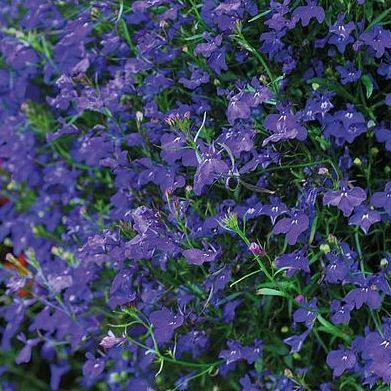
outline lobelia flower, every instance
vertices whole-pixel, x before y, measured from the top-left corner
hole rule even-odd
[[[230,99],[227,109],[226,114],[228,121],[232,126],[237,119],[249,119],[251,114],[251,109],[248,101],[245,97],[244,93],[241,92]]]
[[[318,6],[318,0],[307,0],[307,5],[298,7],[293,11],[292,16],[294,20],[300,20],[303,27],[308,26],[311,19],[316,18],[319,23],[322,23],[325,18],[325,13],[324,9],[320,6]]]
[[[253,346],[243,346],[238,342],[234,340],[228,340],[227,345],[229,348],[220,352],[219,357],[225,360],[225,364],[228,365],[237,361],[242,360],[246,360],[250,364],[254,363],[260,356],[262,349],[262,341],[256,339]]]
[[[246,97],[250,106],[254,108],[259,106],[261,104],[271,99],[273,95],[269,88],[265,86],[261,85],[260,81],[255,77],[253,77],[249,86],[251,93],[248,93]]]
[[[268,147],[262,150],[261,150],[259,154],[254,154],[254,151],[252,151],[253,157],[239,169],[240,174],[246,173],[250,171],[254,171],[260,164],[264,168],[268,167],[271,163],[275,163],[279,161],[280,155],[279,153],[272,151],[270,147]]]
[[[124,337],[116,337],[110,329],[108,333],[104,338],[103,338],[99,344],[101,346],[106,349],[110,349],[115,346],[118,346],[122,344],[126,341],[126,338]]]
[[[183,250],[182,253],[186,259],[186,260],[189,264],[196,265],[201,265],[206,262],[208,263],[216,261],[216,260],[220,253],[218,251],[214,251],[210,249],[209,250],[191,249],[186,249],[188,250]]]
[[[390,217],[391,215],[391,181],[386,183],[385,187],[383,192],[376,192],[372,195],[371,199],[371,203],[376,207],[379,208],[383,208]]]
[[[213,183],[217,179],[227,174],[229,170],[227,164],[221,160],[219,153],[215,149],[214,144],[208,148],[207,152],[203,153],[202,160],[199,164],[196,171],[194,178],[194,184],[193,189],[195,194],[200,195],[204,187]]]
[[[193,330],[188,333],[184,335],[179,336],[178,339],[177,349],[177,353],[179,357],[185,353],[190,352],[193,358],[200,356],[204,350],[208,347],[209,340],[204,331]]]
[[[305,255],[305,248],[294,251],[293,253],[284,254],[277,257],[275,261],[277,268],[286,268],[285,273],[287,277],[291,277],[297,272],[301,270],[307,273],[310,272],[308,259]]]
[[[99,376],[103,372],[105,367],[105,363],[104,359],[100,358],[95,358],[91,353],[87,353],[86,355],[87,359],[83,366],[83,375],[88,378],[95,378]]]
[[[225,60],[226,49],[221,47],[222,41],[222,35],[217,35],[216,37],[212,37],[209,33],[204,33],[204,38],[208,43],[202,43],[197,45],[194,50],[194,55],[201,55],[208,60],[208,63],[212,70],[216,72],[219,75],[223,69],[227,71],[228,67]]]
[[[329,366],[333,369],[333,377],[339,377],[347,370],[353,369],[356,363],[356,357],[352,350],[344,349],[342,346],[340,349],[331,351],[328,353],[326,361]]]
[[[382,330],[382,335],[380,335],[378,331],[369,332],[366,336],[362,344],[362,356],[365,361],[366,359],[368,370],[372,372],[376,375],[382,378],[385,383],[391,383],[391,330],[390,319],[383,319]]]
[[[375,50],[377,59],[383,56],[386,50],[391,48],[391,31],[384,29],[378,25],[374,25],[370,30],[365,32],[360,35],[360,39],[368,46]]]
[[[275,142],[282,141],[290,139],[297,139],[301,141],[305,140],[307,137],[307,131],[299,122],[300,113],[293,114],[289,107],[283,106],[277,106],[280,114],[270,114],[265,118],[264,123],[264,127],[268,130],[272,132],[273,134],[265,139],[262,144],[264,146],[271,142]]]
[[[277,197],[270,197],[270,200],[271,204],[263,205],[259,214],[269,216],[273,225],[275,224],[277,218],[283,214],[284,214],[288,213],[288,209],[284,203]]]
[[[266,251],[258,244],[254,242],[251,242],[249,246],[249,249],[252,254],[256,256],[264,257],[266,255]]]
[[[387,94],[386,95],[385,99],[385,103],[387,106],[391,106],[391,93]]]
[[[375,211],[363,206],[358,206],[355,210],[353,215],[349,219],[349,225],[357,225],[363,230],[366,235],[371,227],[374,223],[381,221],[381,217],[379,213]]]
[[[294,209],[288,212],[289,216],[278,221],[274,227],[272,232],[275,234],[279,234],[284,233],[289,244],[292,245],[296,244],[299,236],[308,229],[309,225],[309,218],[305,213]]]
[[[385,143],[385,147],[387,151],[391,151],[391,129],[388,127],[383,123],[382,124],[378,126],[375,128],[375,132],[376,138],[378,142]]]
[[[311,330],[309,327],[306,331],[299,335],[294,335],[285,339],[282,341],[291,347],[290,354],[297,353],[301,350],[302,346],[309,334],[310,334]]]
[[[329,28],[330,34],[331,32],[328,42],[335,45],[340,53],[344,53],[347,45],[354,42],[353,36],[351,38],[351,34],[355,29],[355,23],[351,21],[345,25],[344,20],[345,14],[338,14],[336,23]]]
[[[184,321],[184,317],[181,315],[175,315],[167,308],[163,307],[161,310],[155,311],[151,313],[149,317],[152,325],[155,338],[158,344],[164,344],[168,342],[172,339],[175,330],[182,325]]]
[[[58,365],[54,364],[50,364],[50,371],[51,375],[50,380],[50,384],[51,390],[56,391],[59,389],[61,381],[62,376],[70,370],[70,365],[66,364]]]
[[[324,194],[323,201],[323,205],[332,205],[338,207],[343,213],[345,217],[350,216],[354,209],[356,207],[362,204],[362,203],[366,198],[366,192],[362,188],[358,187],[354,187],[349,184],[347,180],[341,180],[339,186],[340,184],[340,190],[336,191],[329,190]]]
[[[300,112],[301,118],[304,122],[312,121],[318,118],[318,116],[322,120],[329,111],[334,107],[331,102],[331,98],[335,95],[330,92],[324,92],[314,91],[312,96],[307,100],[305,108]]]
[[[190,67],[191,75],[190,79],[187,79],[183,77],[179,78],[179,83],[180,83],[186,87],[186,88],[194,90],[195,89],[201,85],[209,82],[210,80],[208,73],[196,68],[197,67],[191,66]]]
[[[390,80],[391,78],[391,58],[389,54],[387,53],[384,55],[385,59],[382,59],[386,62],[383,62],[378,66],[377,71],[378,74],[384,77],[388,80]]]
[[[304,298],[303,302],[300,303],[301,307],[295,311],[293,316],[294,322],[299,323],[305,323],[305,324],[308,329],[312,329],[313,326],[316,318],[318,309],[317,304],[317,300],[318,299],[314,298],[308,303]]]
[[[349,265],[346,261],[343,256],[339,254],[330,253],[326,255],[326,256],[329,263],[326,267],[325,276],[325,281],[331,283],[335,283],[344,281],[348,276],[350,270]]]
[[[350,312],[351,312],[353,308],[353,304],[351,303],[341,304],[341,301],[335,300],[334,299],[331,303],[330,310],[332,313],[331,318],[330,316],[331,321],[335,324],[348,324],[350,320]]]
[[[345,85],[349,83],[352,83],[360,79],[361,75],[361,71],[355,68],[354,64],[350,61],[347,61],[345,65],[346,66],[337,66],[336,69],[338,72],[341,78],[341,82],[344,86]]]
[[[15,364],[27,363],[31,360],[32,348],[41,342],[43,340],[39,337],[34,339],[27,339],[25,335],[22,332],[19,336],[18,334],[18,339],[26,345],[21,349],[19,353],[15,359]]]
[[[373,278],[367,277],[360,275],[356,282],[360,287],[352,290],[345,296],[344,301],[349,304],[352,304],[356,309],[360,309],[363,304],[367,304],[369,308],[374,309],[380,308],[382,300],[377,288],[376,282]]]
[[[239,381],[240,385],[242,386],[242,390],[240,391],[259,391],[259,387],[257,385],[253,385],[251,381],[251,378],[246,374],[245,376],[240,378]]]
[[[228,129],[223,129],[222,133],[216,140],[218,143],[226,145],[235,157],[240,157],[242,152],[248,152],[252,150],[254,145],[253,140],[255,133],[253,129],[247,126],[243,126],[239,124],[239,125],[233,127]]]
[[[229,302],[224,306],[223,311],[222,317],[225,323],[230,323],[234,321],[236,308],[242,303],[242,300],[241,299],[237,299]]]
[[[360,135],[367,131],[367,125],[364,117],[361,113],[356,111],[353,105],[347,105],[347,109],[337,112],[333,115],[327,115],[324,119],[323,123],[324,131],[324,135],[328,137],[332,135],[336,138],[337,145],[342,145],[346,142],[351,143]]]

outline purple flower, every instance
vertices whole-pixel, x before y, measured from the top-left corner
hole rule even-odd
[[[50,364],[50,370],[51,374],[50,383],[51,390],[54,391],[58,390],[60,385],[62,376],[70,370],[70,366],[66,364],[62,365]]]
[[[347,45],[354,42],[354,40],[351,34],[355,28],[355,24],[352,21],[346,24],[344,22],[344,14],[338,14],[337,20],[335,24],[331,26],[329,30],[331,34],[328,42],[335,45],[338,49],[340,53],[344,53]]]
[[[181,315],[175,315],[167,308],[163,307],[161,310],[155,311],[150,314],[150,321],[153,327],[153,330],[156,341],[159,344],[163,344],[169,342],[172,338],[174,334],[175,329],[181,326],[184,321],[184,317]]]
[[[264,140],[262,145],[264,146],[271,142],[275,142],[282,141],[290,139],[297,139],[301,141],[305,140],[307,137],[307,131],[299,122],[300,113],[293,114],[289,107],[279,106],[279,114],[270,114],[265,118],[264,123],[265,128],[273,133],[272,135],[268,137]]]
[[[283,214],[287,213],[288,209],[284,203],[277,197],[271,197],[270,200],[271,204],[263,205],[260,212],[260,215],[265,215],[269,216],[273,225],[274,225],[277,218]]]
[[[210,146],[208,151],[203,154],[202,159],[197,168],[194,178],[194,190],[195,194],[200,195],[204,187],[213,183],[217,179],[227,174],[229,170],[227,164],[221,160],[220,156],[215,150],[214,146]]]
[[[302,26],[307,26],[312,18],[316,18],[319,23],[322,23],[325,17],[325,13],[323,8],[317,5],[317,0],[307,0],[307,6],[300,6],[295,9],[292,14],[293,18],[297,20],[301,20]]]
[[[259,80],[255,77],[253,77],[249,86],[249,89],[252,91],[246,95],[249,105],[254,108],[259,106],[259,105],[272,98],[272,92],[266,87],[262,85],[261,84]]]
[[[83,367],[83,375],[87,378],[95,378],[99,376],[104,370],[105,366],[105,361],[101,358],[95,358],[91,353],[87,353],[86,355],[88,359],[84,364]]]
[[[279,234],[283,233],[286,234],[286,238],[289,244],[292,245],[296,244],[297,240],[301,233],[305,232],[309,226],[309,220],[308,216],[304,213],[297,210],[293,210],[289,212],[290,217],[283,218],[277,222],[273,229],[273,234]]]
[[[208,63],[212,70],[218,74],[221,74],[222,69],[227,71],[228,67],[225,60],[225,56],[226,52],[225,48],[221,47],[222,41],[222,35],[218,35],[213,38],[208,33],[204,33],[204,38],[208,43],[202,43],[197,45],[194,50],[194,55],[201,55],[208,60]]]
[[[366,207],[362,206],[358,206],[355,210],[354,214],[349,218],[349,224],[352,225],[358,225],[363,230],[365,234],[367,234],[371,226],[375,223],[381,221],[381,217],[379,213],[374,210],[371,210]]]
[[[362,188],[358,187],[354,187],[348,184],[348,181],[342,180],[340,183],[340,190],[334,191],[329,190],[324,194],[323,203],[325,205],[332,205],[338,207],[343,213],[345,217],[350,216],[355,207],[359,206],[366,198],[366,192]]]
[[[385,103],[387,106],[391,106],[391,93],[387,94],[386,95],[385,99]]]
[[[367,125],[364,117],[361,113],[356,111],[353,105],[347,105],[347,109],[336,112],[333,116],[329,114],[325,116],[323,123],[324,131],[324,135],[328,137],[334,136],[338,145],[342,145],[346,142],[351,143],[360,135],[367,131]]]
[[[344,281],[348,274],[349,270],[349,266],[342,255],[338,254],[331,253],[327,255],[327,259],[329,263],[326,267],[325,280],[330,283],[335,283]]]
[[[330,307],[332,314],[330,318],[334,324],[345,324],[349,323],[350,319],[350,312],[351,312],[353,308],[353,303],[341,304],[341,302],[337,300],[333,300]]]
[[[227,343],[228,349],[224,350],[220,352],[219,357],[225,360],[226,365],[233,363],[240,360],[246,360],[250,364],[254,363],[260,356],[262,349],[262,342],[259,340],[255,340],[254,346],[243,346],[238,342],[234,340],[229,340]]]
[[[387,182],[384,189],[384,192],[376,192],[372,195],[371,200],[371,202],[375,207],[379,208],[383,208],[390,217],[391,215],[391,182]]]
[[[386,49],[391,49],[391,31],[384,29],[378,25],[374,25],[369,31],[365,32],[360,35],[360,39],[367,45],[373,49],[374,49],[376,53],[376,57],[379,58],[383,56]]]
[[[291,277],[297,272],[301,270],[307,273],[310,272],[308,259],[305,255],[305,249],[299,249],[292,253],[284,254],[276,258],[275,263],[278,268],[288,268],[285,272],[287,277]]]
[[[391,130],[383,123],[375,128],[375,132],[376,138],[378,142],[385,143],[385,147],[387,151],[391,151]]]
[[[266,255],[266,251],[258,244],[254,242],[251,242],[249,246],[249,249],[253,255],[263,257]]]
[[[242,386],[242,390],[240,391],[259,391],[259,387],[257,385],[253,385],[251,381],[251,378],[246,374],[245,376],[240,378],[239,381],[240,385]]]
[[[209,263],[215,261],[219,255],[219,251],[208,250],[192,249],[188,249],[183,251],[182,252],[182,253],[186,259],[186,261],[190,264],[197,265],[201,265],[205,262]]]
[[[301,307],[294,312],[293,318],[295,322],[300,323],[305,323],[305,324],[308,329],[312,329],[313,326],[316,318],[318,309],[317,304],[317,299],[313,298],[309,304],[305,300],[301,303]]]
[[[251,113],[251,109],[248,101],[245,97],[243,93],[239,93],[239,94],[234,96],[230,99],[226,113],[227,118],[230,124],[233,125],[236,119],[249,119]]]
[[[367,368],[376,375],[382,378],[385,383],[391,383],[391,330],[389,318],[383,323],[383,332],[381,336],[377,331],[369,332],[362,343],[362,356],[368,365]]]
[[[234,321],[236,308],[242,303],[242,300],[241,299],[237,299],[229,302],[224,306],[223,311],[222,317],[225,323],[230,323]]]
[[[191,78],[187,79],[183,77],[181,77],[178,81],[187,88],[190,89],[194,90],[202,84],[208,83],[210,79],[208,73],[196,68],[196,67],[192,66],[190,67],[191,73]]]
[[[184,353],[189,352],[192,354],[193,358],[198,357],[208,346],[209,341],[206,335],[205,331],[192,330],[188,333],[184,335],[178,336],[177,352],[178,356],[182,356]]]
[[[125,342],[127,338],[123,337],[116,337],[111,330],[110,330],[107,335],[107,336],[104,337],[99,344],[101,346],[106,349],[110,349],[115,346],[117,346]]]
[[[369,308],[374,309],[380,308],[381,304],[381,296],[380,296],[376,285],[372,279],[368,278],[362,277],[359,282],[360,287],[356,288],[352,290],[345,296],[344,301],[349,304],[352,304],[356,309],[360,309],[363,304],[367,304]]]
[[[27,363],[31,360],[32,348],[38,344],[40,341],[41,343],[41,338],[30,339],[26,339],[25,335],[23,333],[18,336],[18,339],[24,343],[25,345],[21,350],[17,356],[15,360],[15,364]]]
[[[291,346],[290,354],[299,352],[301,349],[304,342],[310,333],[312,329],[308,328],[305,332],[299,335],[294,335],[283,340],[287,345]]]
[[[336,69],[340,75],[341,79],[341,83],[344,85],[354,82],[360,79],[361,75],[361,71],[355,68],[352,62],[348,61],[347,61],[345,65],[346,66],[337,66]]]
[[[337,377],[347,370],[353,369],[356,363],[356,357],[353,351],[342,348],[331,351],[328,353],[326,361],[329,366],[333,369],[333,377]]]

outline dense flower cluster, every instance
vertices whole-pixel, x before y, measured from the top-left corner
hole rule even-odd
[[[88,389],[111,390],[347,390],[370,388],[385,391],[391,382],[391,284],[391,107],[391,11],[389,1],[339,0],[242,0],[2,0],[0,11],[0,262],[0,386],[2,390]]]

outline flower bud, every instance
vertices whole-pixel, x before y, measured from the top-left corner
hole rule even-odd
[[[380,261],[380,267],[383,268],[387,268],[388,266],[388,260],[386,258],[382,258]]]
[[[251,242],[249,246],[249,250],[251,251],[253,255],[262,257],[266,255],[266,252],[261,246],[254,242]]]
[[[321,244],[320,247],[320,251],[325,254],[329,253],[331,250],[329,245],[327,244]]]

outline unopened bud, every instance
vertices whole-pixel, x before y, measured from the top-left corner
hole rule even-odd
[[[379,153],[379,149],[375,147],[372,147],[370,150],[370,154],[373,155],[377,155]]]
[[[383,268],[387,268],[388,266],[388,260],[386,258],[382,258],[380,261],[380,267]]]
[[[144,116],[142,112],[141,111],[137,111],[136,114],[136,121],[140,123],[143,121]]]
[[[303,295],[299,295],[295,297],[295,299],[296,303],[301,304],[305,301],[305,299]]]
[[[329,170],[325,167],[320,167],[318,171],[318,174],[321,175],[325,175],[329,174]]]
[[[266,251],[258,244],[254,242],[251,242],[249,246],[249,250],[251,251],[253,255],[262,257],[266,255]]]

